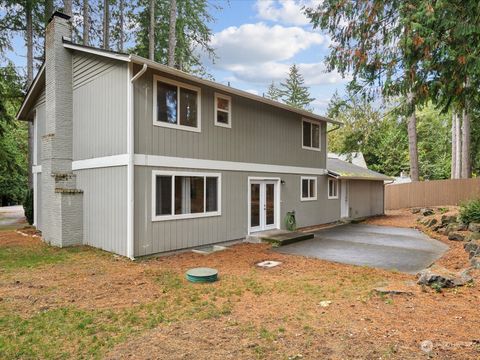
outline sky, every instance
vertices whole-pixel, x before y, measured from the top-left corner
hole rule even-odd
[[[298,65],[314,100],[312,104],[315,113],[325,114],[330,99],[337,90],[341,97],[344,93],[347,81],[336,72],[326,73],[324,63],[325,57],[328,53],[330,40],[326,34],[312,27],[302,10],[302,6],[314,6],[322,0],[232,0],[228,1],[216,0],[222,7],[218,10],[213,10],[213,15],[216,21],[210,25],[213,33],[212,41],[217,57],[214,63],[205,58],[205,66],[216,81],[225,84],[260,95],[264,94],[272,80],[277,84],[286,78],[289,68],[293,63]],[[14,40],[14,51],[6,55],[18,66],[24,67],[26,62],[24,40],[17,36]]]

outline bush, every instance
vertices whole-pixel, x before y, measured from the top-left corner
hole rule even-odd
[[[26,194],[24,198],[23,205],[26,219],[29,224],[32,225],[34,220],[34,208],[33,203],[34,193],[33,195],[34,190],[33,189],[29,189]]]
[[[461,222],[465,224],[476,223],[480,223],[480,199],[476,199],[468,201],[460,206],[460,211],[459,218]]]

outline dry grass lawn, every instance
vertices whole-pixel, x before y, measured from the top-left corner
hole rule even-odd
[[[59,249],[46,246],[38,238],[20,235],[10,230],[0,232],[0,359],[45,358],[232,359],[420,359],[431,357],[442,359],[480,359],[480,288],[476,282],[470,286],[438,292],[414,285],[415,277],[411,275],[274,253],[267,245],[241,244],[233,246],[226,251],[205,256],[189,252],[170,256],[131,261],[86,247]],[[218,268],[221,280],[213,284],[191,284],[184,280],[185,270],[198,265]],[[466,267],[468,260],[461,243],[448,242],[452,249],[438,262],[452,269]],[[407,211],[398,211],[387,216],[369,220],[370,223],[403,226],[415,226],[415,216]],[[410,295],[379,295],[372,289],[385,284],[408,288]],[[263,260],[279,260],[282,266],[266,270],[256,268],[254,264]],[[425,340],[433,341],[433,351],[428,355],[420,350],[420,343]],[[332,302],[324,308],[319,304],[326,300]]]

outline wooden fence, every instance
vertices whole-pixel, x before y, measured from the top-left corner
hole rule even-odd
[[[474,198],[480,198],[480,178],[472,179],[439,180],[431,181],[414,182],[403,184],[393,184],[385,186],[385,210],[391,210],[404,208],[430,206],[457,205],[466,200]]]

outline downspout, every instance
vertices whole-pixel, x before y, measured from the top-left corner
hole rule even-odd
[[[131,61],[128,65],[128,74],[127,78],[128,83],[127,92],[127,151],[128,158],[127,167],[127,256],[134,261],[134,99],[133,95],[134,89],[134,82],[143,75],[147,69],[147,65],[145,63],[141,70],[133,77],[133,64]]]

